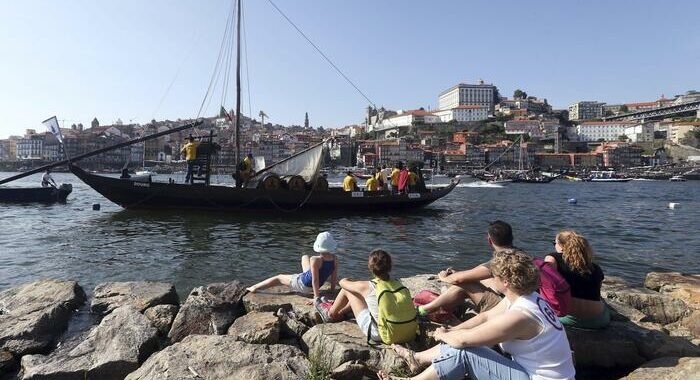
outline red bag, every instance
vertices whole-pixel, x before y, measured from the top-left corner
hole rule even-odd
[[[539,293],[549,304],[553,310],[559,317],[567,315],[570,307],[571,299],[570,286],[556,269],[540,258],[533,258],[533,262],[540,270],[540,286]]]
[[[439,294],[429,290],[424,289],[419,292],[414,296],[413,300],[414,306],[419,306],[427,304],[438,298]],[[436,323],[444,324],[457,318],[451,313],[443,308],[441,308],[433,313],[428,314],[428,319]]]

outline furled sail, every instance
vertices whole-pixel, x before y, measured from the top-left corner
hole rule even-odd
[[[301,176],[307,183],[315,181],[319,172],[322,159],[325,142],[322,142],[284,160],[280,161],[257,172],[256,176],[264,172],[273,172],[280,176]]]

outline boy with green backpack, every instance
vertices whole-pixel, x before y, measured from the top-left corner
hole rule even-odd
[[[410,291],[397,280],[391,280],[390,273],[392,264],[390,255],[383,250],[377,249],[370,253],[368,260],[368,268],[375,278],[369,281],[355,281],[343,278],[339,283],[342,289],[333,303],[328,302],[319,304],[315,306],[324,322],[340,321],[345,314],[352,311],[359,327],[367,337],[368,343],[373,344],[394,344],[408,342],[414,340],[418,331],[418,325]]]

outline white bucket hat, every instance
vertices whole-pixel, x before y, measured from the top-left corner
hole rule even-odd
[[[329,252],[335,252],[337,248],[337,244],[330,232],[326,231],[319,233],[313,246],[314,251],[318,253]]]

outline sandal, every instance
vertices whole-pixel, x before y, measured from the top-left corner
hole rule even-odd
[[[408,368],[411,373],[415,373],[419,371],[421,366],[418,362],[415,357],[415,352],[412,350],[396,344],[391,345],[391,347],[397,354],[400,357],[406,362]]]

